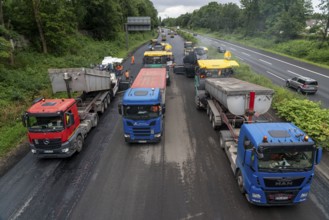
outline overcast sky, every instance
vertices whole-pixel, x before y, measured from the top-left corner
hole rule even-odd
[[[179,16],[188,12],[190,13],[199,8],[206,5],[210,2],[212,2],[216,0],[151,0],[153,3],[158,12],[158,15],[163,19],[169,17],[175,18]],[[235,3],[240,6],[240,0],[217,0],[216,2],[223,4],[228,3],[230,2]],[[319,4],[320,0],[312,0],[313,6],[316,11],[317,11],[315,7]]]

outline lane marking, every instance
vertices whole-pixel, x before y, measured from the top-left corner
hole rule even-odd
[[[305,68],[301,67],[285,61],[275,58],[272,57],[255,51],[242,47],[238,46],[228,42],[226,42],[224,43],[229,44],[236,47],[249,51],[262,56],[266,57],[270,59],[275,60],[282,63],[293,66],[294,67],[316,74],[320,76],[322,76],[329,79],[329,76],[325,75],[315,71]],[[212,40],[221,42],[225,42],[223,41],[211,38]]]
[[[266,61],[261,59],[258,60],[265,63],[266,63],[270,65],[272,65],[272,63]]]
[[[288,72],[298,76],[302,76],[301,75],[289,70],[286,71]]]
[[[234,56],[243,61],[244,59],[236,55]]]
[[[250,57],[250,54],[243,52],[241,53],[243,54]]]
[[[283,81],[286,81],[284,78],[280,77],[275,74],[268,71],[265,71],[269,74],[271,74],[271,75],[280,79]]]

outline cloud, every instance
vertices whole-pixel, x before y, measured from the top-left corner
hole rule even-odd
[[[199,8],[206,5],[211,2],[214,2],[214,0],[152,0],[153,4],[157,10],[160,17],[164,18],[169,17],[175,18],[181,15],[186,13],[190,13]],[[218,3],[222,4],[231,3],[235,3],[239,5],[240,5],[240,0],[222,0]]]
[[[195,10],[201,8],[198,6],[191,6],[177,5],[179,6],[168,7],[166,8],[158,14],[162,19],[169,17],[174,18],[178,17],[183,14],[188,13],[190,13],[194,11]]]

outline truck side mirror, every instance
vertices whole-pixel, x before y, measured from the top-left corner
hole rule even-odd
[[[316,158],[314,159],[316,159],[315,163],[316,165],[320,163],[322,156],[322,147],[318,147],[320,148],[317,148],[316,153]]]
[[[66,112],[65,115],[65,121],[66,127],[70,127],[74,122],[74,118],[73,114],[72,114],[68,112]]]
[[[165,105],[164,104],[162,107],[162,113],[164,116],[166,109]]]
[[[21,119],[22,119],[22,123],[24,127],[27,127],[27,118],[25,114],[22,114]]]
[[[118,106],[118,112],[121,116],[122,114],[122,103],[119,103]]]

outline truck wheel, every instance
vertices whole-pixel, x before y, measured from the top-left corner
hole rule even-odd
[[[108,103],[106,99],[104,101],[104,109],[106,110],[108,107]]]
[[[220,148],[225,149],[225,142],[224,137],[222,133],[223,132],[220,132],[219,139],[219,144]]]
[[[106,98],[107,104],[110,105],[111,101],[111,94],[109,94]]]
[[[236,176],[236,178],[240,192],[243,194],[244,194],[247,192],[245,191],[243,177],[240,170],[238,170]]]
[[[286,82],[286,87],[289,88],[290,87],[290,83],[288,82]]]
[[[212,123],[211,121],[213,129],[216,130],[219,128],[215,123],[215,118],[213,115],[212,119]]]
[[[80,153],[83,147],[84,140],[83,139],[81,135],[78,135],[77,139],[76,137],[76,144],[75,142],[76,146],[76,150],[79,154]]]
[[[211,111],[210,112],[210,108],[208,104],[207,107],[207,111],[206,109],[207,115],[209,115]]]
[[[200,101],[198,96],[194,99],[196,99],[196,108],[197,110],[201,110],[201,106]]]
[[[95,125],[92,127],[97,127],[98,125],[99,117],[97,113],[93,124]]]
[[[105,110],[104,103],[101,103],[101,108],[100,113],[103,114]]]
[[[209,121],[212,122],[213,120],[213,113],[211,111],[209,114]]]

